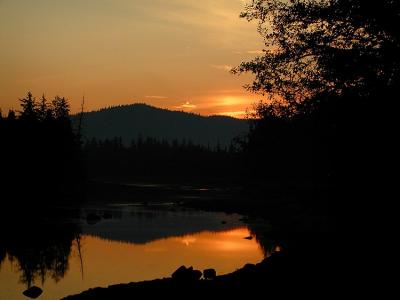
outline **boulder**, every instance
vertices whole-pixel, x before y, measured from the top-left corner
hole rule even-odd
[[[198,270],[193,270],[193,267],[186,268],[185,266],[181,266],[174,272],[173,273],[171,277],[175,280],[182,281],[195,281],[199,280],[202,276],[202,272]]]
[[[203,272],[204,279],[211,280],[215,279],[216,277],[216,270],[214,269],[205,269]]]
[[[196,281],[200,280],[200,279],[202,276],[203,275],[201,271],[199,270],[193,270],[191,274],[191,278],[192,277],[191,279],[194,281]]]

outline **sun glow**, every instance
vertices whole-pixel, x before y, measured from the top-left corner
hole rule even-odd
[[[80,111],[82,95],[85,94],[85,109],[89,111],[111,106],[142,102],[158,107],[188,111],[204,115],[226,114],[237,116],[255,101],[250,101],[251,95],[243,90],[242,86],[251,80],[250,76],[233,76],[229,71],[243,61],[255,56],[264,47],[254,24],[239,18],[239,14],[244,8],[243,0],[177,0],[163,1],[118,0],[108,1],[88,0],[84,1],[20,0],[0,0],[0,37],[6,42],[0,49],[2,64],[0,71],[0,105],[3,111],[18,107],[18,100],[29,90],[38,97],[43,94],[64,96],[70,100],[72,112]],[[26,44],[30,44],[29,51],[23,49]]]
[[[229,96],[221,98],[220,103],[220,105],[229,106],[237,105],[239,104],[243,104],[244,100],[245,102],[246,100],[240,97],[232,96]]]

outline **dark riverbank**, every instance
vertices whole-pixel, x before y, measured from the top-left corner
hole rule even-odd
[[[257,239],[262,240],[264,235],[276,238],[281,246],[282,251],[273,255],[256,265],[247,265],[238,271],[209,280],[180,281],[170,278],[158,279],[150,281],[114,285],[107,288],[97,288],[86,291],[78,295],[66,297],[65,300],[108,299],[130,299],[137,295],[145,295],[151,299],[159,296],[177,298],[203,298],[218,294],[228,297],[233,297],[239,293],[254,295],[269,293],[310,294],[337,289],[338,279],[337,274],[339,258],[338,248],[342,247],[340,240],[334,232],[334,226],[330,216],[324,214],[326,208],[322,205],[316,210],[314,204],[318,198],[327,196],[327,189],[314,190],[311,196],[308,188],[293,187],[290,193],[283,195],[270,187],[268,200],[258,194],[249,197],[243,188],[220,187],[210,184],[203,186],[187,184],[178,188],[172,184],[105,184],[93,183],[90,194],[94,200],[109,199],[109,195],[118,195],[118,200],[131,201],[140,198],[144,205],[152,205],[155,199],[162,199],[173,204],[171,208],[190,207],[202,210],[214,210],[240,213],[247,216],[245,220]],[[271,223],[266,233],[265,223]],[[257,228],[260,223],[264,223],[263,229]],[[294,194],[298,195],[295,200]]]
[[[151,205],[160,201],[182,207],[187,207],[207,211],[221,211],[229,213],[236,213],[248,216],[247,221],[252,222],[257,219],[261,219],[273,225],[271,233],[281,238],[286,235],[291,240],[293,235],[335,233],[338,221],[334,206],[335,199],[334,186],[316,186],[307,182],[297,183],[288,183],[284,186],[278,183],[271,182],[267,185],[255,183],[251,186],[235,185],[229,182],[219,181],[193,182],[179,183],[171,182],[159,184],[146,182],[124,183],[92,181],[88,186],[87,197],[87,202],[105,202],[115,199],[122,202],[133,202],[145,205]]]
[[[328,294],[332,297],[336,282],[325,276],[330,266],[325,263],[313,264],[293,253],[278,252],[256,265],[249,264],[230,274],[219,276],[212,280],[197,279],[187,280],[172,278],[166,278],[149,281],[133,283],[113,285],[106,288],[99,288],[91,289],[80,294],[66,297],[62,300],[73,300],[132,299],[136,296],[145,296],[151,299],[158,297],[177,299],[200,298],[205,299],[212,298],[217,295],[222,296],[226,299],[244,295],[248,297],[267,295],[278,295],[282,296],[295,295],[305,295],[314,296]]]
[[[339,291],[343,283],[334,271],[336,262],[333,251],[325,252],[320,252],[325,245],[320,244],[318,249],[304,249],[300,251],[284,251],[275,253],[270,257],[255,265],[249,264],[234,272],[226,275],[218,276],[213,280],[180,280],[169,277],[150,281],[113,285],[106,288],[94,288],[77,295],[67,297],[62,300],[77,300],[132,299],[136,296],[144,296],[151,299],[158,297],[177,299],[200,298],[205,299],[212,298],[218,295],[225,299],[234,298],[241,294],[247,297],[257,297],[265,295],[294,296],[304,295],[311,296],[320,296],[322,300],[327,296],[332,296]]]

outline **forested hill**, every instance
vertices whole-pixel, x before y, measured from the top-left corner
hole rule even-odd
[[[247,121],[225,116],[209,116],[207,117],[185,112],[162,109],[143,104],[133,104],[102,109],[98,111],[89,112],[83,114],[82,133],[85,139],[90,139],[94,138],[103,140],[117,137],[121,137],[124,144],[129,145],[133,139],[137,140],[140,135],[144,139],[149,137],[161,140],[167,140],[170,142],[176,140],[181,143],[184,140],[200,145],[214,147],[218,145],[222,147],[228,147],[235,136],[246,134],[248,130],[248,126]],[[72,119],[76,125],[80,115],[75,115]]]

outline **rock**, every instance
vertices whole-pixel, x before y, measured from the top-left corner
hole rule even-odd
[[[171,277],[175,280],[184,281],[195,281],[199,280],[202,276],[202,272],[198,270],[193,270],[193,267],[186,268],[185,266],[181,266],[173,273]]]
[[[34,299],[38,298],[43,292],[42,289],[36,286],[33,286],[23,292],[23,296],[24,295],[27,297]]]
[[[211,280],[215,279],[216,277],[216,270],[214,269],[205,269],[203,272],[204,279]]]
[[[199,270],[193,270],[191,276],[193,281],[197,281],[200,280],[200,279],[202,276],[203,275],[201,271]]]
[[[171,277],[174,279],[178,280],[184,278],[186,275],[188,271],[188,269],[184,266],[179,267],[176,271],[174,271]]]

